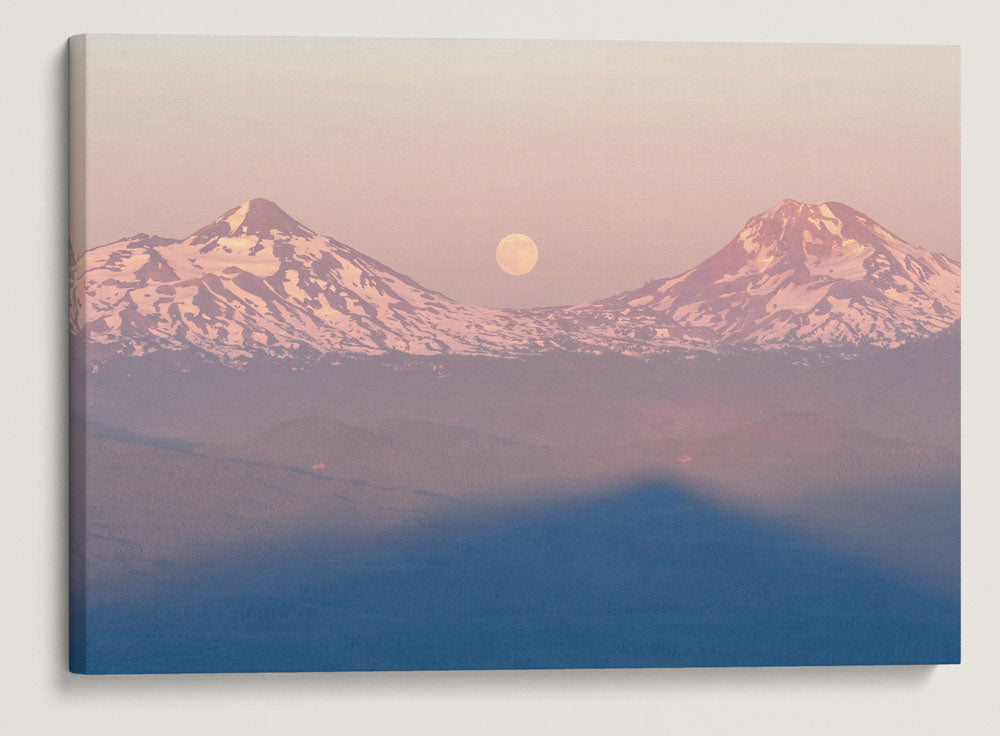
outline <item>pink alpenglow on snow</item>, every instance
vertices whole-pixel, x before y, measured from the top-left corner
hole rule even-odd
[[[682,275],[645,284],[642,288],[596,303],[611,313],[627,314],[636,309],[665,315],[697,337],[713,342],[746,343],[761,345],[871,345],[889,348],[942,330],[953,324],[960,316],[960,263],[907,243],[876,222],[845,205],[834,202],[812,205],[789,200],[755,217],[721,250]]]
[[[198,348],[230,364],[256,356],[287,357],[298,355],[407,353],[512,356],[562,350],[640,355],[680,349],[720,350],[730,345],[857,348],[892,348],[950,327],[960,316],[960,263],[907,243],[876,222],[845,205],[833,202],[811,205],[788,200],[753,218],[723,249],[679,276],[651,281],[635,290],[576,306],[526,309],[489,308],[461,303],[428,288],[335,239],[314,233],[267,199],[251,199],[181,240],[139,234],[91,250],[73,264],[71,328],[99,348],[90,352],[96,362],[110,355],[142,355],[153,351]]]

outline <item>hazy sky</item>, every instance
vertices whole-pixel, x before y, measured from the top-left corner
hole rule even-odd
[[[862,211],[914,244],[958,258],[960,238],[959,53],[957,47],[667,44],[661,43],[90,36],[87,47],[87,248],[141,231],[183,237],[238,203],[257,196],[272,199],[304,225],[346,243],[435,289],[464,301],[497,306],[555,305],[598,298],[685,270],[726,244],[749,218],[787,197],[809,202],[840,201]],[[526,276],[512,277],[497,268],[495,246],[508,233],[528,233],[540,248],[538,266]]]

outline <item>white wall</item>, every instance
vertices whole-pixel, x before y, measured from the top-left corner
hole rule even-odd
[[[987,2],[767,1],[740,4],[703,0],[676,3],[496,1],[415,3],[361,0],[348,4],[318,0],[232,1],[39,0],[5,6],[0,89],[2,257],[3,442],[0,578],[0,720],[7,733],[173,733],[337,730],[500,733],[570,728],[587,733],[676,728],[682,733],[764,732],[773,733],[984,733],[1000,724],[998,686],[998,485],[989,472],[997,431],[997,276],[1000,272],[997,229],[998,116],[996,14]],[[67,233],[65,38],[79,32],[521,37],[747,41],[954,43],[963,44],[964,234],[964,664],[955,667],[728,670],[535,672],[86,678],[65,673],[65,434],[64,268]]]

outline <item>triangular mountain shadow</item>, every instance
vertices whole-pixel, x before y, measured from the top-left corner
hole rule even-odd
[[[348,551],[325,535],[286,540],[191,569],[165,569],[161,578],[144,590],[92,589],[84,648],[77,649],[74,669],[91,672],[471,669],[949,663],[959,661],[959,598],[922,589],[872,564],[831,554],[805,540],[692,498],[681,489],[658,480],[634,485],[613,496],[533,505],[506,512],[466,511],[399,535],[390,541]]]

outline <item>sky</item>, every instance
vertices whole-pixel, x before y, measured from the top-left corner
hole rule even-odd
[[[87,39],[85,137],[86,231],[74,248],[89,248],[139,232],[182,238],[244,200],[269,198],[310,229],[337,239],[456,299],[489,306],[521,307],[581,303],[685,271],[724,246],[750,218],[786,198],[807,202],[838,201],[853,206],[912,244],[960,258],[960,64],[958,47],[449,40],[146,36],[91,36]],[[528,234],[539,247],[538,265],[525,276],[510,276],[497,267],[497,242],[510,233]]]

